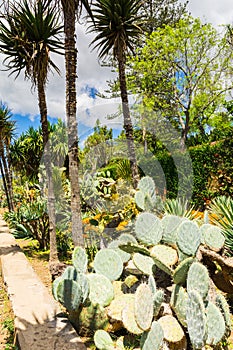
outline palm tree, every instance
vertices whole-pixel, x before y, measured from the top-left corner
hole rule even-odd
[[[63,47],[59,35],[61,34],[63,27],[59,25],[56,8],[50,4],[50,0],[39,0],[29,5],[25,0],[21,3],[12,3],[0,24],[0,52],[7,56],[4,62],[7,69],[11,70],[11,74],[16,72],[16,77],[24,70],[26,78],[31,80],[33,86],[37,88],[39,109],[40,110],[45,162],[48,182],[48,210],[50,225],[50,265],[51,267],[58,262],[58,258],[56,242],[55,215],[55,205],[50,157],[49,129],[47,117],[47,107],[45,89],[48,77],[48,72],[52,69],[59,73],[59,69],[51,59],[50,54],[51,52],[60,54]]]
[[[100,59],[108,55],[112,50],[114,59],[116,59],[118,64],[118,70],[120,87],[125,130],[127,141],[128,150],[131,167],[134,188],[136,188],[138,183],[139,177],[137,165],[133,133],[133,128],[129,108],[125,69],[126,61],[126,55],[129,51],[133,52],[135,41],[141,33],[142,18],[139,14],[140,8],[142,4],[140,0],[97,0],[94,4],[93,14],[95,23],[90,26],[90,30],[98,33],[92,42],[91,45],[95,44],[94,48],[99,48],[99,57]]]
[[[81,213],[81,206],[79,184],[79,179],[78,175],[79,171],[78,140],[78,126],[76,114],[77,112],[76,86],[77,70],[77,59],[76,36],[75,26],[76,22],[76,16],[80,17],[83,6],[92,19],[92,14],[88,0],[59,0],[62,6],[64,21],[65,47],[66,84],[66,115],[68,134],[68,145],[69,167],[69,174],[71,185],[71,197],[72,229],[72,237],[74,245],[84,246],[84,241],[83,237]]]
[[[9,211],[12,211],[14,208],[13,196],[12,179],[12,173],[10,161],[10,155],[9,150],[11,141],[14,131],[15,126],[15,122],[11,120],[12,114],[8,107],[1,102],[0,105],[0,151],[1,173],[2,177],[7,200],[8,206]]]

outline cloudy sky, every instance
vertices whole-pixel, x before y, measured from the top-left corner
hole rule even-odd
[[[91,52],[89,45],[91,39],[91,35],[87,35],[83,26],[79,25],[77,29],[78,46],[79,50],[78,59],[78,79],[77,83],[79,115],[78,116],[80,123],[81,134],[88,133],[90,129],[94,126],[96,118],[99,118],[103,124],[107,124],[111,127],[118,128],[121,124],[120,118],[112,120],[106,119],[106,116],[117,111],[118,105],[118,101],[110,100],[105,100],[95,97],[95,91],[103,92],[107,86],[106,81],[112,79],[114,76],[110,68],[101,67],[97,59],[96,52]],[[22,75],[14,81],[14,77],[9,77],[7,72],[0,71],[0,100],[7,104],[12,111],[17,122],[19,133],[30,125],[38,126],[39,122],[37,98],[36,92],[31,91],[31,85],[29,81],[25,81]],[[204,21],[212,22],[215,26],[222,24],[233,23],[233,11],[232,0],[190,0],[188,8],[194,17],[199,17]],[[60,118],[65,119],[65,87],[64,64],[63,58],[57,57],[56,61],[62,72],[61,77],[54,75],[50,76],[47,88],[47,95],[48,113],[51,118]],[[0,56],[0,69],[2,69],[1,63],[2,61],[2,56]]]

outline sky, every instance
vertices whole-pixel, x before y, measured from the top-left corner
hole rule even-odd
[[[83,25],[77,25],[78,64],[77,97],[79,128],[79,134],[81,139],[88,135],[95,124],[97,117],[103,125],[107,125],[115,130],[121,129],[122,123],[121,117],[110,119],[106,117],[113,114],[119,110],[119,100],[110,100],[101,98],[96,96],[96,92],[103,92],[107,87],[107,81],[114,79],[115,74],[107,67],[102,67],[98,61],[96,51],[91,51],[89,45],[92,39],[92,34],[87,34]],[[20,133],[30,126],[38,127],[40,120],[38,110],[37,92],[31,89],[31,85],[30,81],[25,81],[23,74],[15,80],[13,76],[8,76],[9,72],[0,71],[0,100],[4,102],[11,109],[13,116],[17,123],[17,132]],[[188,9],[194,17],[199,17],[204,21],[210,22],[216,26],[229,23],[233,23],[233,11],[232,0],[189,0]],[[52,122],[54,118],[61,118],[65,121],[65,87],[64,58],[58,56],[54,58],[61,71],[61,76],[51,74],[49,77],[49,82],[47,86],[47,104],[49,117]],[[3,56],[0,55],[0,70],[5,69],[2,65]]]

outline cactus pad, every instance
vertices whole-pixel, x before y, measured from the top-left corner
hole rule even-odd
[[[133,261],[136,267],[146,275],[151,275],[153,272],[154,261],[153,260],[151,257],[143,255],[139,253],[134,253],[133,257]]]
[[[173,271],[170,267],[166,265],[161,261],[155,257],[153,257],[154,263],[157,267],[169,275],[172,276],[173,272]]]
[[[100,350],[114,350],[114,344],[112,339],[109,334],[109,333],[104,330],[97,330],[94,335],[94,342],[96,347]]]
[[[202,349],[206,342],[207,336],[207,323],[204,304],[201,295],[196,291],[194,290],[189,292],[188,296],[186,316],[189,336],[194,348],[197,349]]]
[[[92,273],[87,275],[89,283],[90,288],[89,297],[90,301],[94,304],[99,304],[102,306],[108,306],[114,297],[114,290],[113,286],[111,282],[108,278],[103,275],[95,273]]]
[[[120,257],[122,261],[122,263],[124,263],[128,262],[131,257],[132,256],[128,253],[119,248],[119,245],[123,243],[118,239],[113,241],[108,244],[108,249],[113,249]]]
[[[190,267],[188,272],[187,279],[187,289],[188,293],[191,291],[196,290],[202,297],[204,299],[206,298],[209,290],[209,277],[207,268],[205,266],[198,262],[194,262]]]
[[[162,238],[164,242],[170,245],[175,247],[176,246],[177,236],[177,229],[180,224],[181,224],[182,220],[182,218],[174,215],[166,215],[161,219],[161,223],[163,230],[163,236]]]
[[[66,308],[68,311],[72,311],[77,310],[82,302],[82,291],[80,287],[76,281],[70,280],[62,279],[59,283],[57,287],[57,295],[58,301],[62,303]]]
[[[123,264],[121,259],[119,255],[112,249],[103,249],[99,251],[98,251],[94,259],[94,268],[96,272],[96,273],[104,275],[106,277],[111,280],[111,281],[116,280],[121,276],[123,269]]]
[[[211,302],[208,303],[207,312],[207,344],[212,345],[217,345],[223,338],[225,334],[225,323],[224,318],[221,312],[217,306]]]
[[[217,294],[216,299],[216,304],[220,310],[224,318],[225,322],[226,329],[225,334],[226,337],[229,337],[231,333],[231,316],[229,306],[225,298],[222,294]]]
[[[159,243],[162,238],[162,228],[160,219],[153,214],[146,212],[145,212],[138,215],[135,226],[135,232],[138,239],[141,242],[148,245],[155,245]]]
[[[141,284],[137,289],[135,295],[135,318],[138,325],[142,330],[147,331],[150,327],[152,322],[153,316],[153,307],[154,309],[153,300],[153,296],[152,292],[150,288],[147,284]]]
[[[122,321],[124,325],[124,326],[130,333],[138,335],[143,333],[143,331],[138,325],[135,318],[135,298],[133,294],[132,296],[134,297],[129,300],[126,306],[122,311]]]
[[[176,250],[171,247],[164,245],[156,245],[150,249],[150,253],[152,257],[155,257],[166,265],[171,266],[177,263],[178,259],[178,255]]]
[[[195,256],[197,250],[201,242],[201,236],[199,228],[197,224],[196,223],[189,220],[184,220],[179,226],[177,230],[177,244],[180,250],[185,254],[189,256]]]
[[[164,340],[166,340],[171,346],[175,344],[176,344],[178,350],[179,349],[186,349],[186,340],[184,332],[182,328],[178,322],[173,316],[169,315],[166,315],[161,317],[158,321],[158,322],[161,326],[163,330],[164,336]]]
[[[188,295],[184,288],[179,285],[175,285],[172,291],[170,302],[170,304],[176,315],[179,321],[183,326],[187,327],[186,316],[186,312],[188,297]]]
[[[163,330],[160,324],[156,321],[154,321],[151,326],[151,328],[149,332],[146,332],[142,335],[140,343],[140,348],[143,350],[157,350],[161,349],[161,346],[163,341],[164,335]]]
[[[58,277],[53,281],[52,286],[52,293],[56,301],[57,300],[58,302],[57,289],[58,285],[62,279],[61,275],[60,277]]]
[[[155,293],[157,289],[155,280],[153,275],[150,275],[148,279],[148,285],[150,288],[153,294]]]
[[[61,274],[62,279],[71,280],[76,280],[77,276],[77,269],[76,271],[75,267],[72,266],[68,266],[64,271],[62,275]]]
[[[78,246],[74,248],[72,255],[72,262],[76,270],[81,273],[85,273],[87,269],[88,259],[85,250],[81,247]]]
[[[113,320],[118,321],[122,321],[122,312],[131,301],[132,299],[134,303],[134,295],[132,294],[123,294],[113,299],[111,303],[108,307],[108,311],[107,312],[109,317]]]
[[[177,284],[182,284],[182,285],[186,283],[186,282],[188,271],[192,263],[195,261],[194,258],[190,257],[188,257],[179,264],[174,271],[173,278],[174,283]]]
[[[157,317],[161,308],[162,304],[164,300],[164,291],[161,289],[157,290],[153,295],[153,313],[154,317]]]
[[[224,235],[222,233],[220,228],[216,226],[210,224],[202,225],[204,226],[209,226],[204,228],[206,229],[201,230],[202,235],[205,243],[209,248],[217,252],[221,250],[222,249],[224,245],[225,239]]]
[[[76,282],[77,282],[81,289],[82,293],[82,302],[83,304],[86,300],[89,294],[89,282],[86,274],[80,273],[78,274],[77,275]]]
[[[119,248],[130,254],[135,253],[137,252],[145,255],[150,256],[150,251],[146,248],[144,246],[140,246],[140,245],[128,242],[127,244],[123,244],[119,245]]]

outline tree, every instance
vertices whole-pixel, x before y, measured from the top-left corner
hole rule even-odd
[[[207,129],[211,124],[211,119],[221,112],[220,108],[223,104],[227,93],[231,90],[233,86],[231,77],[232,73],[231,62],[233,55],[225,36],[221,34],[209,24],[202,24],[200,20],[188,17],[179,21],[175,27],[167,26],[159,29],[149,36],[144,47],[139,49],[136,56],[130,60],[131,70],[129,77],[131,88],[136,93],[146,108],[160,114],[162,118],[168,118],[172,123],[181,133],[180,145],[183,150],[189,133],[205,133]]]
[[[26,132],[21,134],[19,138],[14,141],[10,147],[10,157],[12,166],[15,171],[20,175],[22,179],[24,179],[37,182],[38,180],[39,167],[41,162],[41,160],[43,153],[43,139],[42,132],[41,128],[37,129],[30,127]]]
[[[186,8],[188,1],[182,4],[177,0],[148,0],[143,2],[142,9],[143,14],[146,19],[144,27],[144,30],[150,34],[157,29],[166,25],[174,26],[184,15],[186,13]]]
[[[5,105],[1,101],[0,106],[0,168],[5,192],[9,211],[12,211],[14,208],[13,194],[12,181],[12,175],[9,149],[15,127],[15,122],[11,120],[12,116],[10,109]]]
[[[126,80],[126,55],[129,51],[133,52],[133,46],[135,41],[142,32],[140,28],[142,24],[142,18],[139,12],[141,4],[141,0],[118,0],[114,1],[108,0],[97,0],[94,5],[93,13],[96,22],[90,26],[90,30],[98,33],[91,44],[95,44],[94,48],[99,48],[99,58],[101,59],[109,54],[112,50],[114,59],[116,59],[118,66],[119,81],[124,121],[124,127],[126,134],[129,158],[131,163],[132,178],[134,186],[136,189],[139,179],[135,148],[133,134],[133,127],[129,109],[128,94]]]
[[[76,89],[77,67],[77,59],[76,36],[75,28],[76,16],[80,17],[83,5],[91,19],[92,15],[88,0],[59,0],[62,6],[64,21],[65,47],[66,86],[66,115],[68,135],[68,145],[69,167],[69,174],[71,185],[71,202],[72,224],[72,237],[74,245],[84,246],[83,232],[82,228],[81,207],[79,184],[79,177],[78,136],[78,125],[76,116],[77,108]]]
[[[54,196],[50,155],[49,130],[47,116],[47,107],[45,89],[48,77],[48,72],[52,69],[59,73],[59,69],[51,59],[50,53],[60,53],[63,47],[59,36],[63,28],[59,23],[57,19],[57,13],[54,6],[51,5],[49,0],[39,0],[30,5],[25,0],[21,3],[12,3],[0,24],[0,51],[7,56],[4,62],[8,70],[11,70],[11,74],[16,72],[16,78],[23,69],[26,78],[31,80],[33,86],[37,87],[39,110],[40,110],[45,162],[48,181],[48,209],[50,225],[50,265],[56,264],[58,260],[56,241]]]

